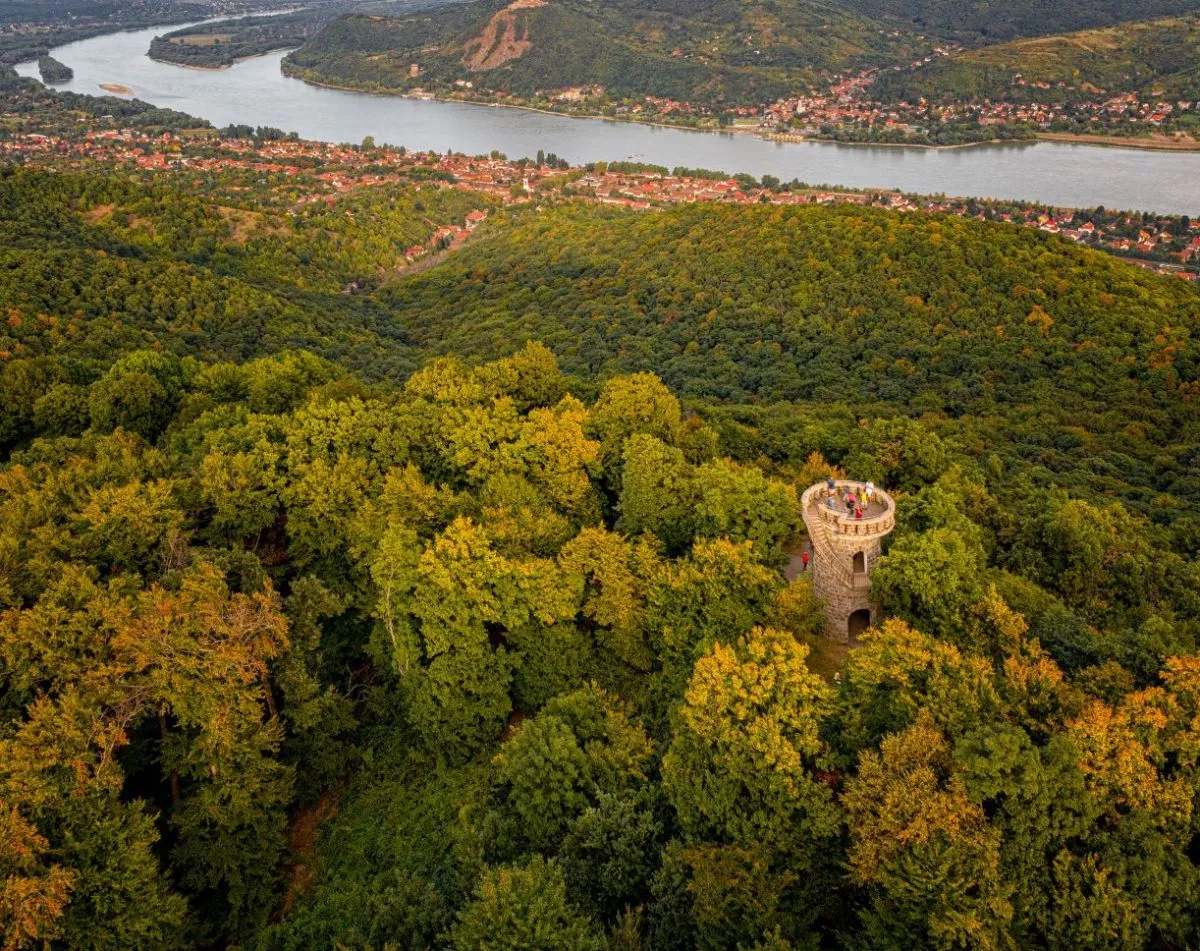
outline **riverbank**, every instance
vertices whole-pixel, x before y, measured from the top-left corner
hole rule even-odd
[[[220,72],[228,69],[234,64],[224,64],[209,66],[176,62],[152,55],[148,53],[148,57],[156,62],[175,67],[203,72]],[[255,57],[248,57],[244,59],[257,58]]]
[[[1100,148],[1124,148],[1171,152],[1200,152],[1200,140],[1189,138],[1181,141],[1164,137],[1132,138],[1116,136],[1082,135],[1070,133],[1043,132],[1038,134],[1036,138],[1041,141],[1084,145]]]
[[[814,136],[797,136],[773,134],[760,137],[784,144],[811,143],[855,147],[919,150],[937,152],[975,149],[973,148],[1015,145],[1031,145],[1037,142],[1036,136],[1025,139],[993,139],[944,145],[921,143],[889,142],[867,142],[844,140]]]
[[[365,95],[525,111],[560,118],[620,123],[675,131],[746,136],[780,144],[801,144],[814,143],[845,146],[943,152],[1002,146],[1029,146],[1041,141],[1090,146],[1100,148],[1124,148],[1174,152],[1200,152],[1200,139],[1181,142],[1165,139],[1126,138],[1118,136],[1095,136],[1045,132],[1032,133],[1028,138],[999,138],[951,144],[936,144],[913,142],[867,142],[781,133],[756,127],[736,126],[705,128],[628,116],[615,116],[598,113],[566,112],[518,102],[501,102],[424,92],[416,93],[402,90],[372,89],[314,78],[300,70],[288,68],[286,57],[280,65],[283,74],[315,87]]]
[[[298,70],[289,69],[285,58],[281,63],[281,70],[284,75],[314,87],[358,94],[419,101],[437,102],[490,108],[519,110],[559,118],[620,123],[685,132],[745,135],[766,139],[771,137],[756,130],[743,127],[703,128],[665,122],[648,120],[632,116],[613,116],[597,113],[576,113],[560,111],[516,102],[498,102],[452,96],[440,96],[432,93],[368,88],[315,79]]]
[[[919,143],[871,142],[846,141],[824,137],[782,134],[757,127],[736,126],[699,128],[694,126],[652,120],[631,116],[615,116],[598,113],[567,112],[516,102],[498,102],[454,96],[442,96],[426,92],[417,93],[400,90],[372,89],[316,79],[298,70],[289,69],[285,58],[280,65],[284,75],[314,87],[358,94],[421,101],[439,102],[490,108],[519,110],[558,118],[619,123],[674,131],[708,134],[745,136],[780,144],[818,144],[941,151],[1010,144],[1032,144],[1036,139],[992,139],[984,141],[943,145]]]

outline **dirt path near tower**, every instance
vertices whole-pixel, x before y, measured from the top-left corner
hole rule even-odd
[[[799,544],[792,548],[787,550],[789,560],[784,570],[785,577],[789,582],[804,573],[803,554],[807,553],[810,559],[809,568],[811,572],[811,562],[813,554],[813,550],[811,542],[807,538]]]

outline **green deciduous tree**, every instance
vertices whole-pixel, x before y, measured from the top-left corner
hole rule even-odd
[[[450,761],[461,761],[492,742],[500,733],[512,709],[510,694],[512,659],[503,649],[493,651],[480,644],[468,643],[435,657],[413,679],[410,717],[413,724],[430,749]]]
[[[982,809],[971,801],[955,769],[946,740],[926,719],[883,740],[880,752],[865,751],[860,755],[858,775],[848,783],[843,797],[850,831],[849,863],[852,879],[867,889],[867,904],[860,912],[863,926],[861,945],[868,948],[1007,949],[1016,947],[1011,934],[1011,888],[1000,874],[1000,836],[990,826]]]
[[[139,351],[118,360],[90,390],[89,401],[91,424],[99,430],[110,431],[119,427],[152,440],[160,434],[172,417],[182,393],[187,368],[176,358],[152,351]]]
[[[556,864],[535,856],[526,866],[502,866],[485,871],[476,889],[474,898],[464,906],[448,937],[451,946],[459,951],[599,951],[605,945],[597,927],[568,903],[562,871]]]
[[[872,478],[888,486],[908,490],[915,490],[936,481],[948,467],[948,458],[941,438],[919,422],[901,417],[895,418],[874,420],[860,432],[858,451],[847,460],[846,467],[851,474],[861,478]]]
[[[638,725],[630,721],[623,705],[594,686],[551,700],[537,717],[525,723],[501,749],[495,760],[497,783],[488,823],[489,854],[508,859],[527,851],[555,854],[576,818],[598,803],[600,795],[630,794],[646,778],[652,744]]]
[[[39,433],[49,437],[66,436],[77,436],[87,429],[90,422],[89,398],[87,389],[79,384],[57,383],[49,388],[33,405],[33,424]]]
[[[681,409],[677,398],[652,373],[640,373],[608,380],[588,415],[587,431],[601,444],[601,458],[610,487],[619,494],[619,483],[625,442],[633,435],[639,433],[649,435],[669,444],[674,444],[681,418]]]
[[[628,439],[624,447],[618,527],[624,532],[639,533],[647,532],[657,536],[670,551],[679,552],[690,543],[695,527],[696,485],[691,467],[685,460],[682,451],[648,434],[638,433]]]
[[[692,875],[688,886],[695,925],[696,948],[706,951],[749,947],[765,934],[781,928],[781,922],[786,920],[789,933],[797,931],[791,902],[799,875],[796,870],[776,866],[760,851],[730,845],[710,846],[691,846],[684,854]]]
[[[604,921],[617,920],[624,909],[640,906],[648,897],[650,878],[659,864],[663,823],[656,815],[655,794],[652,787],[646,792],[598,792],[595,805],[588,807],[574,820],[563,842],[558,858],[563,868],[572,901]]]
[[[566,572],[583,579],[583,597],[580,612],[582,622],[589,627],[598,646],[626,665],[640,671],[650,670],[652,656],[645,629],[646,596],[650,581],[660,570],[659,557],[650,545],[630,541],[603,528],[586,528],[564,546],[559,554],[559,563]]]
[[[695,475],[696,496],[695,513],[697,535],[708,537],[727,537],[735,541],[751,541],[760,557],[767,562],[784,561],[783,546],[796,532],[800,523],[799,502],[792,486],[767,478],[759,468],[739,465],[725,459],[720,459],[697,468]]]
[[[991,665],[982,658],[963,654],[958,648],[914,630],[900,620],[891,619],[869,634],[862,648],[852,653],[843,667],[838,721],[845,750],[858,750],[876,745],[885,735],[905,730],[923,713],[941,729],[954,737],[992,720],[1001,706]]]
[[[970,535],[954,529],[938,529],[929,532],[899,537],[872,570],[872,592],[882,606],[918,626],[937,631],[952,632],[964,625],[966,610],[982,596],[986,556],[980,544]]]
[[[647,619],[651,643],[660,664],[653,687],[656,714],[662,726],[682,698],[695,663],[717,640],[728,643],[749,632],[761,618],[767,604],[782,584],[782,578],[759,562],[751,544],[720,540],[697,543],[689,557],[664,566],[650,595]]]
[[[663,785],[690,840],[721,842],[782,854],[794,868],[818,864],[838,833],[839,812],[831,789],[818,774],[829,766],[828,752],[820,736],[821,723],[831,710],[831,690],[804,663],[808,652],[790,633],[758,628],[728,648],[718,642],[696,662],[673,739],[663,762]]]
[[[508,397],[514,400],[521,412],[527,412],[535,407],[549,407],[557,403],[567,392],[567,381],[552,351],[541,342],[529,341],[522,349],[511,356],[489,363],[479,368],[476,373],[486,392],[495,397]]]

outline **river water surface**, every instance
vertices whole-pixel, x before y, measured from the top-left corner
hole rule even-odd
[[[1037,142],[941,150],[841,145],[817,142],[776,143],[746,135],[693,132],[611,121],[575,119],[515,109],[411,99],[320,88],[281,75],[281,52],[242,62],[224,71],[196,70],[155,62],[146,55],[152,37],[168,27],[106,35],[60,47],[52,54],[75,71],[74,81],[60,88],[103,96],[100,83],[126,85],[140,99],[207,119],[217,126],[239,123],[279,127],[310,139],[358,142],[370,134],[379,143],[480,155],[497,148],[511,157],[532,156],[541,148],[579,165],[590,161],[637,160],[672,167],[682,165],[852,187],[897,188],[908,192],[1030,200],[1063,206],[1123,208],[1200,215],[1200,153],[1168,152]],[[19,65],[22,75],[37,76],[36,63]]]

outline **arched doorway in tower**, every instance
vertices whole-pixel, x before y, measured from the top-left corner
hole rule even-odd
[[[849,616],[848,625],[848,635],[851,642],[857,640],[871,625],[871,613],[869,609],[861,609],[855,611]]]
[[[866,574],[865,552],[856,552],[853,557],[853,574]]]

